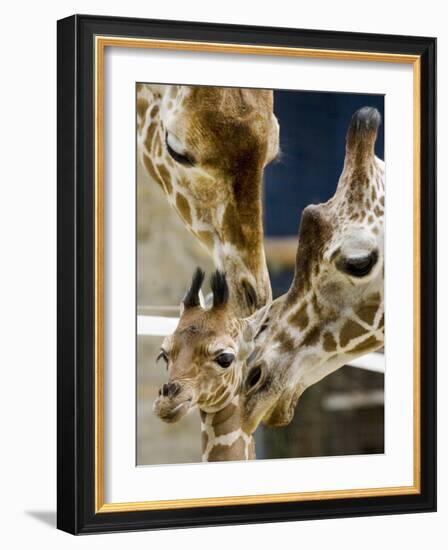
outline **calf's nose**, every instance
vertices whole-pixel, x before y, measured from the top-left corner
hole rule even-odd
[[[174,397],[179,393],[181,388],[180,386],[181,385],[176,382],[171,382],[164,384],[162,387],[161,392],[164,397]]]

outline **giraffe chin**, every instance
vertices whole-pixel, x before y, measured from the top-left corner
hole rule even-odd
[[[161,396],[154,401],[153,409],[154,413],[162,420],[167,423],[175,423],[188,414],[192,407],[192,399],[182,400],[174,400]]]
[[[298,400],[304,390],[301,386],[294,388],[289,388],[278,394],[273,387],[270,393],[251,396],[246,402],[244,427],[249,433],[253,433],[260,422],[268,426],[275,427],[287,426],[293,419]]]
[[[296,405],[301,393],[297,394],[297,392],[291,392],[287,390],[281,396],[273,408],[272,407],[263,418],[263,423],[268,426],[275,427],[287,426],[292,420],[294,416]]]
[[[291,422],[294,416],[297,403],[300,397],[303,393],[305,389],[301,384],[297,385],[297,386],[284,390],[276,401],[274,405],[263,418],[263,423],[268,426],[275,427],[286,426]]]

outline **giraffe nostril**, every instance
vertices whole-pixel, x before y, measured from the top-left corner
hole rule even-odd
[[[262,370],[260,366],[254,366],[249,372],[246,380],[246,384],[249,389],[254,387],[259,382],[261,378]]]
[[[169,382],[165,384],[164,383],[161,390],[159,390],[159,395],[161,394],[165,397],[170,397],[172,398],[178,395],[181,389],[181,387],[179,383],[175,382]]]
[[[257,294],[254,288],[248,281],[244,279],[241,284],[242,284],[247,304],[252,311],[254,311],[257,309],[258,301]]]

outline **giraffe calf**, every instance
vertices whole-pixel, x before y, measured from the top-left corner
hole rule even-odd
[[[254,333],[252,319],[238,319],[229,303],[229,291],[226,276],[217,270],[211,278],[213,301],[211,308],[205,309],[200,302],[199,294],[205,274],[197,268],[189,289],[182,302],[180,320],[175,332],[163,341],[158,358],[165,362],[168,373],[168,382],[163,385],[154,404],[154,413],[165,422],[177,422],[196,406],[201,414],[203,460],[209,461],[226,460],[246,460],[254,457],[254,444],[251,434],[241,429],[239,395],[245,372],[246,361],[253,350]]]

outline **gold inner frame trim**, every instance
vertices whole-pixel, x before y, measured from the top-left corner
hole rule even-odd
[[[384,53],[251,45],[151,39],[127,38],[111,36],[96,36],[94,45],[95,63],[95,255],[95,462],[95,513],[121,512],[268,503],[292,502],[401,495],[419,494],[421,483],[421,466],[420,447],[421,437],[420,414],[421,401],[420,376],[420,236],[421,230],[420,207],[420,113],[421,61],[420,56]],[[414,460],[413,485],[407,486],[287,493],[133,502],[109,503],[104,502],[104,56],[106,47],[139,48],[214,53],[227,53],[249,55],[282,56],[318,59],[397,63],[412,64],[413,68],[413,219],[414,258],[413,269],[414,324],[413,375],[413,456]]]

